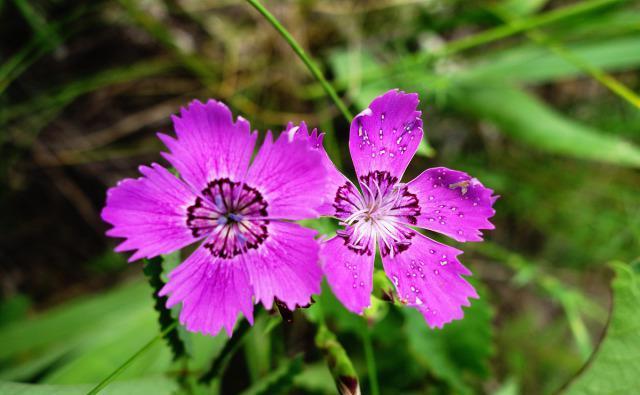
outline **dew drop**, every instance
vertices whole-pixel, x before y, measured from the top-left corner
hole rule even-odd
[[[432,195],[431,194],[428,198],[429,201],[430,199],[430,201],[434,200],[434,196]]]
[[[431,249],[428,251],[432,254],[436,253],[435,252],[435,250]]]
[[[448,261],[445,259],[444,259],[440,261],[440,265],[443,266],[447,265]]]
[[[433,271],[435,275],[439,275],[439,271],[440,270],[436,269]]]

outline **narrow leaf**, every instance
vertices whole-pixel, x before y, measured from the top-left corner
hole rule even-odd
[[[620,138],[602,133],[597,130],[565,117],[522,90],[508,86],[488,86],[475,83],[460,86],[450,91],[453,106],[475,116],[492,122],[505,134],[521,142],[544,151],[574,157],[580,159],[586,159],[632,167],[640,167],[640,148]]]

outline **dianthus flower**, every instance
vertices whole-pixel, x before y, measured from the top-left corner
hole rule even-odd
[[[494,215],[493,204],[497,198],[492,191],[465,173],[441,167],[428,169],[408,183],[402,183],[401,179],[423,136],[421,113],[418,109],[418,95],[392,90],[374,100],[370,106],[353,119],[350,129],[349,148],[361,190],[336,169],[322,149],[324,163],[328,170],[329,204],[323,204],[320,210],[324,215],[338,218],[343,228],[337,231],[337,235],[324,243],[320,252],[321,264],[330,286],[337,298],[351,311],[361,313],[370,303],[375,253],[378,244],[384,270],[394,285],[401,302],[417,309],[422,313],[430,327],[440,327],[449,322],[463,317],[462,306],[469,306],[469,298],[478,298],[476,291],[462,276],[472,274],[456,258],[462,251],[428,238],[414,228],[422,228],[443,234],[461,242],[482,240],[481,229],[494,229],[488,218]],[[308,139],[307,134],[290,125],[289,133],[302,139]],[[314,140],[311,145],[316,147],[318,142]]]
[[[157,134],[171,152],[162,154],[178,172],[177,177],[162,165],[140,166],[141,178],[124,180],[108,191],[106,207],[102,210],[102,218],[113,226],[107,235],[125,239],[115,251],[135,251],[129,261],[171,253],[196,242],[202,241],[188,258],[169,274],[169,280],[159,294],[169,296],[167,303],[169,307],[182,302],[180,321],[188,330],[216,335],[223,326],[230,335],[240,311],[252,323],[254,301],[270,309],[276,297],[290,309],[310,303],[311,294],[320,292],[322,272],[318,264],[319,245],[315,239],[316,232],[288,221],[318,217],[316,206],[320,205],[325,186],[325,169],[320,165],[321,153],[303,141],[291,140],[284,132],[275,142],[270,131],[251,162],[258,132],[251,132],[249,123],[240,117],[234,122],[230,111],[224,104],[211,100],[205,104],[195,101],[172,118],[177,138]]]

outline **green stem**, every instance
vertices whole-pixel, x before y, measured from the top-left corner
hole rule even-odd
[[[172,330],[177,326],[177,321],[169,326],[157,336],[151,340],[130,357],[108,376],[95,386],[92,390],[87,393],[87,395],[94,395],[99,393],[103,389],[120,374],[135,360],[141,355],[151,348],[154,344],[160,340],[165,336]]]
[[[256,10],[264,16],[267,20],[281,35],[294,51],[321,85],[324,90],[330,97],[339,109],[347,121],[347,122],[351,122],[353,116],[344,103],[337,94],[331,84],[327,81],[318,67],[306,53],[293,37],[279,21],[261,4],[259,0],[247,0]]]
[[[422,52],[406,56],[390,65],[382,66],[362,73],[360,77],[363,82],[372,81],[388,75],[397,75],[429,62],[449,56],[474,48],[536,28],[559,22],[565,19],[578,16],[584,13],[590,12],[602,7],[629,0],[590,0],[552,10],[548,12],[522,19],[516,24],[506,24],[452,41],[448,42],[441,49],[428,53]],[[340,88],[346,87],[347,81],[340,79],[334,82]],[[319,89],[312,89],[312,96],[316,95]]]
[[[370,330],[365,320],[364,326],[362,332],[362,337],[368,374],[370,389],[372,395],[378,395],[380,394],[378,381],[377,376],[377,370],[371,335]]]
[[[603,6],[627,0],[592,0],[577,3],[577,4],[556,9],[549,12],[503,25],[496,28],[457,40],[448,45],[443,48],[442,55],[450,55],[464,50],[491,42],[545,25],[549,24],[574,16],[597,9]]]
[[[528,38],[538,44],[546,48],[558,56],[590,76],[614,93],[635,107],[640,109],[640,97],[614,77],[588,62],[568,49],[559,42],[538,30],[533,29],[525,33]],[[511,16],[497,8],[493,9],[495,14],[508,24],[513,25],[518,23],[517,19],[514,20]]]

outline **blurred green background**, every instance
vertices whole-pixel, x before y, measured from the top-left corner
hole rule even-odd
[[[314,316],[320,311],[355,369],[363,393],[376,392],[365,345],[371,339],[380,394],[631,394],[640,392],[640,337],[638,271],[640,228],[640,100],[636,94],[640,89],[640,2],[607,0],[567,1],[525,0],[475,1],[413,0],[333,0],[269,1],[265,4],[315,60],[354,114],[360,111],[376,96],[391,88],[420,93],[426,140],[407,171],[407,180],[429,167],[442,165],[471,173],[502,196],[496,205],[495,229],[482,244],[459,245],[482,296],[468,309],[464,320],[432,332],[417,313],[381,302],[364,320],[341,309],[326,288],[317,307],[295,315],[292,323],[281,323],[277,316],[262,311],[255,326],[231,346],[224,334],[213,338],[181,334],[192,357],[172,361],[170,348],[158,340],[103,392],[117,394],[204,393],[331,394],[336,392],[324,351],[315,338]],[[160,160],[157,131],[171,132],[170,116],[193,98],[222,100],[259,130],[281,131],[288,121],[302,121],[327,133],[326,150],[347,175],[354,175],[348,152],[348,123],[284,40],[251,6],[241,0],[144,0],[138,1],[0,0],[0,394],[83,394],[159,333],[152,291],[143,276],[141,263],[126,265],[126,257],[111,252],[116,242],[106,238],[99,215],[107,188],[122,178],[137,176],[136,166]],[[196,382],[215,359],[224,366],[210,384]],[[330,234],[336,226],[331,220],[308,224]],[[599,343],[599,351],[581,371]]]

